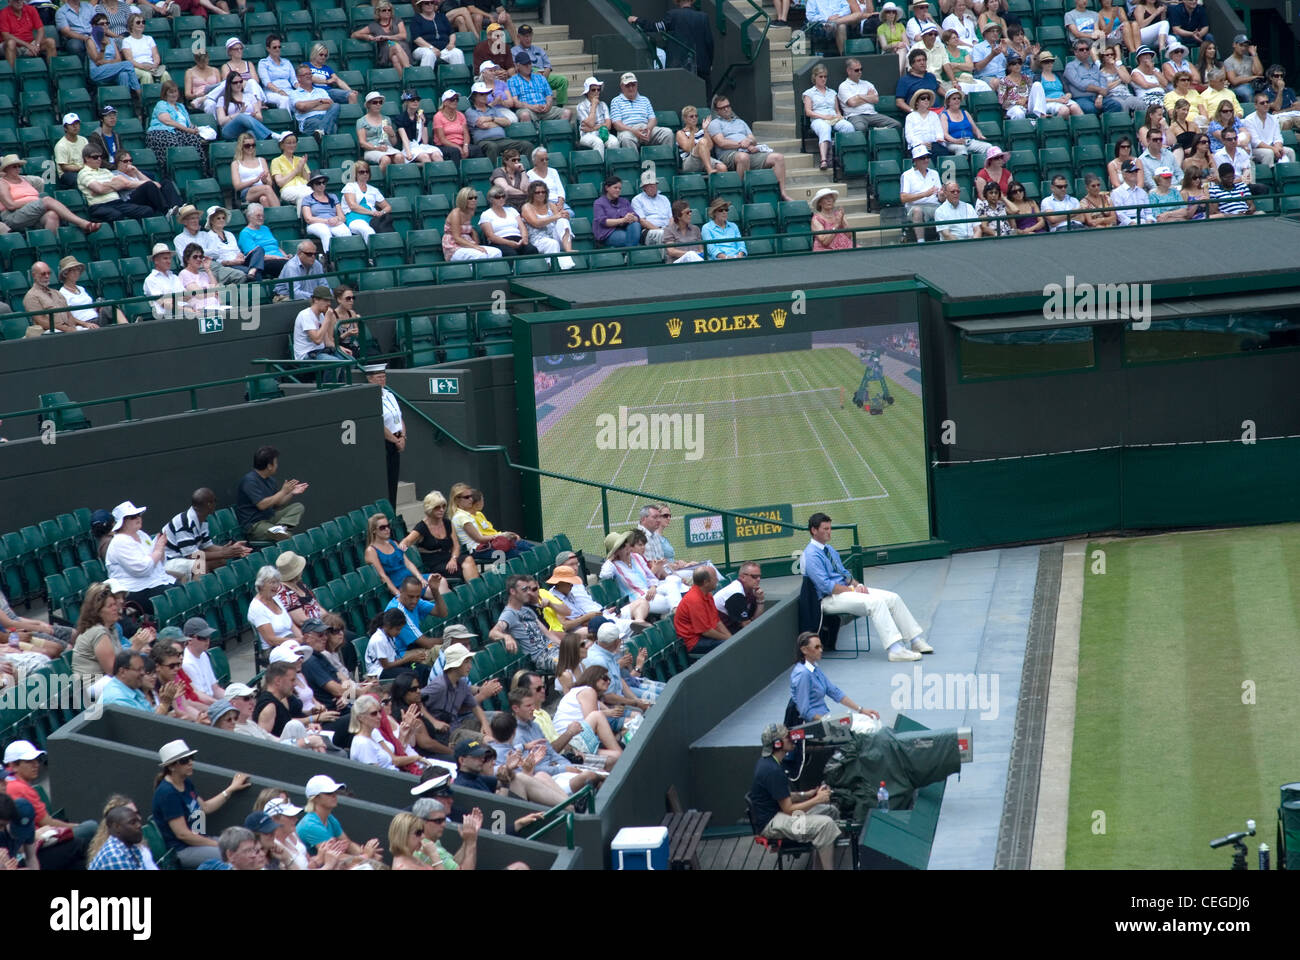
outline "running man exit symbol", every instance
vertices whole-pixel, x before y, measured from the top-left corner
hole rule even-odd
[[[430,383],[430,389],[431,395],[448,396],[454,396],[459,395],[459,378],[452,378],[431,378]]]

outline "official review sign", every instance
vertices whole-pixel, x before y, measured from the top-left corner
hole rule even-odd
[[[731,542],[748,541],[789,537],[795,533],[794,528],[781,525],[793,523],[793,512],[791,503],[753,507],[739,508],[741,512],[751,517],[764,518],[761,522],[742,517],[730,516],[725,518],[725,522],[731,526],[728,532]],[[721,544],[724,540],[724,516],[720,514],[692,514],[685,517],[687,547]]]

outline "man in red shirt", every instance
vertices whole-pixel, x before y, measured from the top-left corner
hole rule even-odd
[[[0,10],[0,37],[3,41],[5,56],[11,68],[16,69],[17,56],[29,57],[44,56],[48,63],[56,52],[56,43],[53,37],[46,37],[44,25],[36,10],[23,0],[10,0],[8,6]]]
[[[694,571],[692,588],[683,595],[674,615],[674,625],[677,633],[683,640],[688,652],[701,654],[709,652],[732,635],[720,621],[720,617],[712,598],[713,591],[717,584],[717,579],[711,566],[700,566]]]
[[[45,753],[26,740],[17,740],[6,746],[3,759],[6,769],[5,792],[15,800],[22,799],[30,803],[35,812],[34,824],[37,830],[38,856],[43,869],[52,870],[71,869],[78,865],[84,866],[85,853],[98,828],[98,821],[90,820],[78,824],[51,817],[45,803],[35,785],[40,776],[41,760]],[[64,834],[59,841],[43,840],[43,834],[54,829]]]

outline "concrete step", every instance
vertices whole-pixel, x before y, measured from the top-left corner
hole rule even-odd
[[[769,141],[773,139],[789,139],[795,135],[795,128],[792,116],[784,121],[775,117],[771,120],[752,122],[751,126],[757,138],[761,141]],[[788,111],[793,112],[792,106]]]
[[[584,41],[580,39],[557,39],[538,43],[553,60],[559,56],[580,55],[584,53]]]
[[[789,158],[800,153],[801,147],[799,141],[793,138],[780,138],[778,139],[767,139],[763,141],[769,145],[774,151],[783,153]]]
[[[553,41],[569,40],[569,29],[567,25],[543,25],[533,22],[534,42],[544,44]]]
[[[785,153],[787,170],[793,175],[797,172],[801,174],[814,171],[817,165],[816,159],[810,154],[801,153],[796,150]]]
[[[592,54],[581,53],[555,56],[551,56],[552,65],[554,70],[568,74],[585,71],[589,73],[594,67],[596,58]]]

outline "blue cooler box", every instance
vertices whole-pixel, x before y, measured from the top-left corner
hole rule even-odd
[[[650,827],[632,827],[620,829],[611,844],[611,865],[614,870],[667,870],[669,866],[669,834],[666,826]]]

